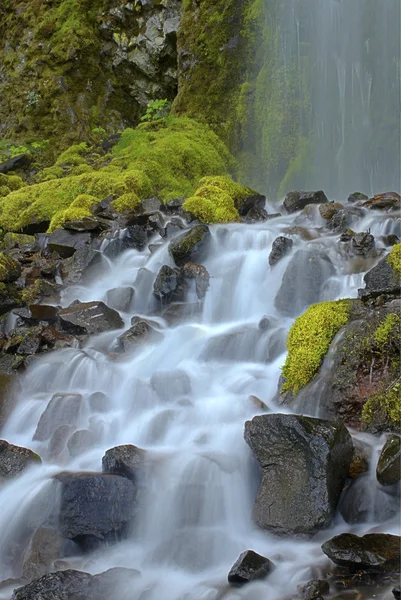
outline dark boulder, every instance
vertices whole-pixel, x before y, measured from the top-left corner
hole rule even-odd
[[[32,320],[37,322],[41,321],[45,321],[51,323],[56,321],[58,317],[58,307],[50,305],[40,304],[34,304],[29,306],[30,313],[30,317]]]
[[[344,208],[342,204],[335,202],[327,202],[329,203],[321,204],[319,206],[319,211],[320,215],[323,219],[328,220],[332,218],[338,211]]]
[[[266,197],[260,194],[256,193],[251,193],[250,195],[235,202],[236,207],[241,217],[248,216],[251,211],[258,211],[258,209],[263,209],[266,201]]]
[[[68,332],[79,334],[96,334],[116,329],[120,329],[124,327],[124,323],[118,312],[110,308],[102,302],[96,302],[77,303],[59,311],[59,318],[61,326]]]
[[[401,588],[400,586],[396,586],[396,587],[392,589],[393,597],[394,595],[395,600],[401,600]]]
[[[183,299],[182,276],[181,271],[176,268],[172,268],[167,265],[163,265],[159,271],[154,282],[154,294],[158,299],[164,303],[168,303],[172,301],[179,301]]]
[[[322,546],[323,552],[336,564],[347,568],[352,571],[365,571],[373,573],[397,573],[400,569],[400,537],[394,535],[379,533],[368,534],[360,537],[351,533],[343,533],[328,540]]]
[[[288,213],[292,213],[305,208],[309,204],[320,204],[329,202],[327,198],[323,191],[309,192],[304,192],[294,191],[288,193],[285,198],[283,203],[284,207]]]
[[[108,228],[107,224],[103,221],[99,219],[92,217],[85,217],[77,220],[67,221],[62,224],[62,228],[70,231],[82,233],[83,232],[99,232],[103,230]]]
[[[328,594],[330,587],[328,581],[324,580],[311,580],[306,584],[302,586],[298,586],[298,590],[302,599],[303,600],[321,600],[321,596]]]
[[[401,438],[397,435],[391,435],[385,444],[381,452],[376,470],[377,479],[381,485],[392,485],[398,483],[401,478]]]
[[[166,224],[162,231],[159,232],[161,237],[168,238],[182,230],[186,228],[186,226],[183,222],[180,217],[172,217]]]
[[[93,473],[74,474],[64,473],[57,476],[62,485],[61,494],[60,519],[60,529],[63,536],[73,540],[85,550],[94,548],[103,542],[110,542],[118,540],[125,536],[133,519],[136,502],[136,489],[131,481],[124,477],[116,475]]]
[[[381,210],[396,210],[401,208],[401,197],[398,193],[394,192],[387,192],[385,193],[378,194],[363,203],[363,206],[370,209]]]
[[[254,519],[260,527],[278,535],[310,535],[321,529],[329,527],[339,500],[353,454],[352,440],[346,428],[342,425],[319,419],[297,415],[283,414],[267,414],[258,416],[245,423],[245,440],[252,450],[262,469],[262,477],[253,512]]]
[[[71,258],[62,261],[62,269],[63,281],[65,285],[72,285],[80,283],[86,279],[90,273],[95,277],[95,271],[101,267],[102,261],[102,253],[92,248],[88,245],[77,250]]]
[[[21,273],[21,266],[18,261],[15,260],[6,254],[0,251],[0,283],[11,283],[15,281],[20,277]]]
[[[0,482],[4,480],[18,476],[23,471],[28,467],[36,464],[37,465],[41,463],[41,460],[39,456],[30,450],[23,447],[13,445],[4,440],[0,440]]]
[[[174,238],[169,244],[169,252],[177,266],[182,266],[187,262],[196,262],[204,256],[207,244],[211,236],[210,231],[207,225],[197,225],[188,231]]]
[[[110,258],[114,258],[123,252],[129,249],[133,249],[141,251],[146,247],[148,236],[145,228],[136,224],[127,227],[123,230],[119,230],[112,235],[108,240],[108,244],[104,247],[104,254]]]
[[[182,206],[185,201],[185,197],[180,197],[182,198],[178,198],[167,200],[167,201],[162,207],[162,211],[163,209],[166,213],[175,214],[181,214],[182,212]]]
[[[89,244],[91,240],[91,236],[89,232],[77,233],[61,229],[56,229],[53,233],[48,236],[47,245],[50,250],[58,253],[61,258],[69,258],[79,249]]]
[[[228,583],[236,585],[241,585],[255,580],[264,578],[275,569],[275,565],[267,558],[262,556],[251,550],[247,550],[241,554],[232,567],[228,575]]]
[[[203,265],[199,265],[195,263],[191,262],[187,262],[181,269],[181,274],[184,280],[194,280],[196,292],[197,296],[200,300],[204,298],[209,287],[210,276],[207,270]]]
[[[268,259],[271,266],[275,265],[279,261],[290,252],[293,246],[293,240],[289,238],[283,236],[279,236],[279,237],[275,239],[272,245],[272,249]]]
[[[134,288],[130,287],[120,287],[111,289],[107,292],[106,299],[106,303],[109,307],[118,311],[126,312],[130,309],[134,295]]]
[[[382,237],[382,240],[385,246],[393,247],[394,245],[400,243],[400,238],[395,234],[390,234]]]
[[[39,420],[33,439],[41,441],[48,440],[58,428],[62,426],[75,427],[78,421],[82,406],[82,396],[79,394],[62,394],[60,393],[53,396],[47,405]]]
[[[354,452],[353,456],[348,473],[348,477],[355,479],[364,473],[368,472],[372,453],[372,449],[370,445],[357,439],[353,438]]]
[[[364,300],[377,297],[383,294],[392,295],[396,295],[401,293],[401,284],[400,279],[389,264],[388,255],[380,260],[378,264],[367,272],[364,277],[365,289],[358,289],[358,295],[360,299]]]
[[[127,444],[114,447],[106,451],[106,452],[102,459],[102,469],[104,473],[119,475],[125,477],[136,483],[141,474],[145,459],[145,451],[131,444]]]
[[[335,270],[329,258],[325,253],[318,251],[300,249],[295,252],[290,261],[285,271],[281,285],[278,291],[274,302],[277,309],[283,314],[289,316],[297,316],[311,304],[319,302],[321,298],[323,287],[328,278],[334,274]]]
[[[44,575],[28,584],[14,590],[11,600],[96,600],[93,591],[93,576],[84,572],[73,570],[65,570]]]
[[[243,219],[245,223],[265,222],[269,219],[269,215],[266,210],[262,207],[255,206],[249,210]]]
[[[29,543],[29,545],[24,555],[22,574],[23,578],[30,580],[40,577],[53,570],[54,561],[60,558],[60,555],[63,541],[58,531],[49,527],[40,527],[34,533]]]
[[[6,174],[12,171],[19,169],[23,169],[29,166],[31,159],[30,154],[23,153],[9,159],[9,160],[0,163],[0,174]]]
[[[351,194],[348,197],[347,201],[351,203],[355,202],[360,201],[368,200],[368,196],[366,194],[359,192],[355,192]]]
[[[131,327],[120,336],[117,339],[116,351],[126,352],[131,351],[140,345],[151,340],[161,339],[162,335],[153,328],[148,321],[139,317],[133,317],[131,320]]]
[[[161,232],[164,228],[164,221],[163,217],[159,211],[145,211],[138,214],[137,212],[129,214],[125,217],[125,221],[126,225],[131,226],[138,226],[146,232],[147,236],[151,236],[154,232]]]

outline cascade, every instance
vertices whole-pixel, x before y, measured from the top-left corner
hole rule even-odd
[[[318,292],[318,301],[357,297],[357,289],[363,286],[363,270],[348,274],[344,258],[338,251],[337,236],[326,231],[307,241],[295,235],[292,251],[275,266],[269,267],[268,257],[273,241],[300,218],[289,214],[262,223],[211,226],[211,237],[204,263],[210,275],[210,287],[202,304],[190,288],[185,304],[176,306],[176,311],[161,311],[153,294],[153,283],[161,265],[174,265],[168,251],[168,241],[161,243],[154,252],[130,249],[111,259],[105,256],[91,283],[68,286],[63,293],[62,306],[68,306],[74,301],[106,301],[110,290],[132,285],[136,291],[128,309],[121,313],[127,329],[133,314],[149,318],[160,335],[127,354],[117,355],[114,347],[121,330],[89,337],[82,348],[68,348],[52,352],[33,362],[23,380],[16,404],[1,432],[1,438],[36,451],[44,462],[0,487],[0,579],[21,577],[22,555],[35,528],[57,524],[59,506],[58,479],[60,472],[100,472],[105,450],[121,444],[132,444],[146,451],[149,463],[140,486],[140,497],[134,527],[123,541],[102,545],[90,554],[82,554],[72,542],[65,547],[58,568],[73,568],[96,574],[115,567],[136,568],[142,574],[130,584],[128,597],[117,586],[112,597],[149,600],[283,599],[296,592],[297,583],[308,580],[328,562],[320,551],[321,542],[344,530],[362,534],[377,526],[397,534],[397,521],[393,513],[379,516],[372,510],[365,521],[351,526],[338,515],[331,528],[310,541],[276,538],[259,530],[252,522],[251,514],[259,477],[255,462],[243,438],[244,422],[262,411],[249,397],[258,396],[270,411],[287,411],[273,402],[285,354],[286,337],[294,316],[283,315],[274,304],[287,266],[298,250],[327,254],[334,268]],[[58,393],[80,398],[80,411],[71,430],[89,430],[92,443],[72,453],[62,439],[57,453],[42,430],[45,425],[52,431],[60,425],[56,406],[43,423],[43,414],[50,400]],[[271,558],[277,566],[268,579],[241,588],[227,588],[226,575],[239,554],[249,548]],[[358,229],[373,232],[381,248],[380,235],[395,231],[397,220],[363,209]],[[13,586],[0,588],[0,599],[9,600]],[[308,226],[321,227],[322,221],[317,210]],[[365,440],[377,455],[377,441],[367,435]],[[302,312],[295,296],[287,301]],[[93,394],[102,392],[101,403],[94,402]],[[299,264],[301,276],[306,264]]]

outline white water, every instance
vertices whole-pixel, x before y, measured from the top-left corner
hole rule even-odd
[[[170,327],[162,317],[155,318],[164,339],[117,359],[112,351],[118,331],[91,338],[84,350],[68,349],[48,354],[32,366],[24,380],[18,403],[0,435],[9,442],[31,448],[43,457],[44,465],[30,471],[0,489],[0,579],[20,576],[21,558],[32,530],[50,519],[56,505],[50,477],[62,470],[99,471],[105,450],[115,445],[129,443],[147,450],[150,464],[135,529],[128,540],[85,557],[75,555],[64,559],[69,565],[95,574],[117,565],[141,570],[141,576],[132,592],[132,600],[207,600],[244,598],[249,600],[280,599],[296,591],[296,584],[309,579],[328,562],[319,549],[324,540],[344,530],[368,531],[375,523],[351,527],[338,518],[335,526],[308,543],[277,539],[256,529],[250,517],[258,483],[257,469],[243,437],[244,422],[259,412],[248,397],[253,393],[275,411],[272,401],[285,356],[282,350],[292,320],[278,314],[273,303],[290,255],[271,269],[267,261],[273,240],[295,219],[288,216],[257,225],[214,226],[208,255],[203,262],[211,275],[211,285],[198,316],[180,320]],[[63,306],[78,298],[82,301],[105,300],[108,289],[134,284],[135,290],[133,312],[123,315],[128,328],[131,315],[151,315],[158,304],[152,295],[152,284],[161,265],[172,264],[165,244],[156,253],[127,251],[114,262],[105,261],[103,272],[87,287],[70,288],[64,293]],[[92,430],[97,444],[77,457],[71,457],[66,447],[56,460],[50,456],[48,442],[32,441],[40,417],[54,393],[81,393],[85,400],[76,428]],[[337,250],[337,234],[305,242],[294,236],[293,254],[299,247],[327,251],[337,272],[323,288],[321,300],[355,296],[362,285],[363,273],[344,275],[349,270]],[[278,567],[267,580],[246,586],[244,590],[227,589],[226,574],[240,553],[250,548],[272,559]],[[378,236],[396,227],[396,221],[370,212],[358,225],[361,231],[369,228]],[[103,413],[90,409],[88,398],[96,390],[107,394],[108,404]],[[273,324],[265,333],[258,329],[258,322],[267,315]],[[310,225],[322,225],[318,213]],[[9,599],[10,591],[4,591],[0,598]],[[393,522],[384,531],[397,530]]]

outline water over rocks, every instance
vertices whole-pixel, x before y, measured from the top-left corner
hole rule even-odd
[[[120,329],[124,327],[124,323],[118,312],[110,308],[102,302],[93,302],[81,303],[79,302],[59,311],[59,318],[62,325],[65,330],[71,333],[80,335],[83,334],[92,334],[101,333],[105,331],[116,329]]]
[[[207,243],[210,238],[210,231],[207,225],[197,225],[188,231],[177,237],[172,240],[169,245],[169,252],[177,266],[182,266],[187,262],[196,262],[204,257],[207,247]]]

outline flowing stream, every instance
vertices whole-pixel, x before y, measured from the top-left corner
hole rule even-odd
[[[310,542],[276,539],[253,526],[251,513],[258,482],[258,469],[243,438],[244,422],[261,412],[250,396],[258,396],[271,410],[280,410],[272,404],[285,354],[286,335],[293,319],[281,315],[273,304],[285,270],[293,254],[301,248],[327,252],[337,272],[323,286],[319,300],[356,296],[364,273],[349,274],[349,268],[337,249],[337,235],[320,235],[309,243],[295,236],[292,253],[272,268],[267,261],[273,240],[297,219],[291,214],[256,225],[231,224],[211,227],[212,237],[204,264],[211,275],[211,286],[202,305],[190,291],[186,303],[162,315],[151,287],[161,265],[172,264],[166,242],[156,252],[128,250],[112,261],[105,258],[101,271],[88,287],[72,287],[64,291],[63,306],[75,301],[105,300],[108,290],[132,284],[136,292],[129,313],[122,314],[128,328],[132,314],[151,318],[163,338],[144,345],[132,354],[116,355],[113,350],[118,331],[91,337],[84,349],[66,349],[51,353],[34,362],[24,379],[18,401],[0,436],[12,443],[32,448],[45,462],[0,488],[0,579],[20,577],[21,555],[34,528],[54,520],[58,501],[52,492],[52,477],[61,471],[100,471],[105,449],[121,444],[133,444],[147,451],[149,459],[135,529],[127,540],[82,557],[70,548],[63,563],[96,574],[116,565],[141,570],[132,600],[213,600],[218,598],[279,599],[295,592],[297,583],[308,580],[328,562],[319,549],[322,542],[336,533],[348,530],[365,533],[376,525],[374,520],[363,525],[349,526],[338,517],[330,530],[323,532]],[[53,394],[82,394],[82,406],[76,429],[90,429],[96,442],[78,456],[71,456],[65,446],[55,459],[49,449],[49,443],[33,440],[38,421]],[[240,589],[226,589],[226,575],[239,554],[249,547],[275,561],[278,567],[267,580]],[[370,212],[360,221],[359,230],[370,230],[377,236],[394,231],[396,220]],[[88,400],[91,394],[101,391],[108,397],[104,406],[92,406]],[[384,532],[398,531],[395,521],[384,526]],[[0,598],[9,599],[11,590],[0,591]],[[384,443],[365,436],[376,448]],[[323,224],[316,212],[312,226]],[[268,326],[258,326],[264,316]]]

